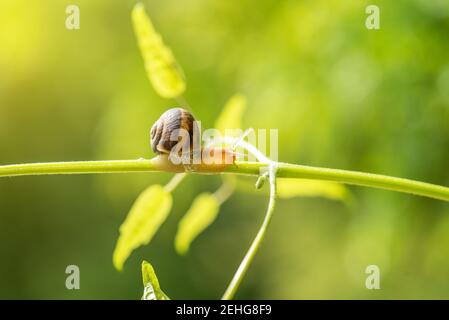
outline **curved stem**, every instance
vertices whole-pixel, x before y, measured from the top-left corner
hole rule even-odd
[[[449,188],[442,186],[406,179],[354,171],[324,168],[283,163],[278,163],[277,177],[310,179],[334,181],[342,183],[390,190],[413,194],[442,200],[449,201]],[[177,172],[182,172],[183,168],[163,164],[156,158],[148,160],[124,160],[90,161],[60,162],[5,165],[0,167],[0,177],[6,177],[32,175],[67,174],[117,173],[162,171]],[[233,165],[225,166],[219,170],[213,166],[202,166],[201,171],[196,173],[207,174],[228,173],[259,176],[261,167],[267,167],[267,163],[253,162],[237,162]]]
[[[267,229],[271,221],[273,214],[275,205],[276,193],[276,169],[272,166],[269,173],[270,187],[270,197],[268,206],[266,214],[263,222],[256,236],[246,254],[224,294],[221,300],[231,300],[234,296],[240,285],[247,271],[259,248],[265,235]]]

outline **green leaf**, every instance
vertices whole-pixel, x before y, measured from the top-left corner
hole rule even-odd
[[[166,218],[172,207],[172,195],[159,185],[152,185],[142,192],[134,203],[125,220],[120,227],[120,235],[113,254],[113,261],[114,265],[118,270],[122,270],[124,263],[132,251],[138,247],[149,243],[154,235]]]
[[[159,282],[153,267],[149,262],[143,260],[142,265],[142,276],[144,288],[144,293],[141,300],[170,300],[168,296],[161,290]]]
[[[188,252],[190,246],[193,240],[215,220],[219,211],[220,204],[215,196],[209,193],[202,193],[196,197],[190,208],[179,223],[175,241],[175,247],[177,252],[182,255]]]
[[[242,117],[247,105],[247,101],[245,97],[240,94],[236,94],[229,99],[218,118],[215,123],[215,128],[220,131],[223,136],[226,129],[241,129],[242,125]]]
[[[322,197],[334,200],[340,200],[345,201],[349,199],[349,193],[346,187],[341,184],[335,182],[301,179],[297,179],[277,178],[277,194],[279,198],[308,197]]]
[[[132,20],[139,47],[141,51],[145,65],[146,72],[152,85],[157,93],[164,98],[175,98],[180,96],[185,90],[186,86],[183,74],[173,55],[172,51],[165,45],[161,37],[156,31],[149,17],[146,13],[142,3],[137,3],[132,10]]]

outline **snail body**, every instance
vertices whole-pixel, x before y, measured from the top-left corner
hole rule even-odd
[[[182,108],[172,108],[163,113],[159,119],[153,125],[150,132],[150,141],[152,150],[163,158],[165,157],[175,165],[182,163],[187,170],[202,171],[208,171],[213,170],[220,171],[231,164],[234,164],[236,157],[233,151],[228,148],[222,147],[201,147],[199,140],[200,135],[198,123],[190,112]],[[184,165],[189,164],[188,168]]]

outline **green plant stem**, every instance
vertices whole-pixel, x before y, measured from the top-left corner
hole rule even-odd
[[[216,198],[218,203],[221,205],[232,195],[235,189],[235,182],[225,181],[224,180],[221,186],[214,194],[214,195]]]
[[[0,166],[0,177],[26,176],[31,175],[44,175],[77,174],[113,173],[147,172],[157,171],[156,167],[151,160],[108,160],[104,161],[83,161],[61,162],[35,163],[7,165]]]
[[[224,294],[221,300],[231,300],[234,296],[240,285],[247,271],[259,248],[265,235],[267,229],[271,221],[273,214],[275,205],[276,195],[276,170],[270,167],[271,172],[270,173],[270,197],[268,206],[266,214],[263,222],[258,232],[240,265],[233,277]]]
[[[167,192],[173,192],[176,188],[183,180],[186,177],[186,173],[176,173],[172,178],[164,187]]]
[[[406,179],[354,171],[324,168],[283,163],[278,163],[278,167],[277,176],[287,178],[298,178],[333,181],[348,184],[377,188],[396,191],[418,195],[442,200],[449,201],[449,188],[442,186]],[[167,170],[153,159],[149,160],[119,160],[97,161],[59,162],[22,164],[8,165],[0,166],[0,177],[7,177],[31,175],[74,174],[113,173],[166,171],[174,172],[171,169]],[[214,170],[209,170],[203,167],[201,173],[210,174],[227,173],[258,176],[262,167],[266,167],[268,164],[257,162],[236,162],[236,165],[231,165],[220,171]]]

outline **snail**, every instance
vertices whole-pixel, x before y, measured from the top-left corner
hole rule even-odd
[[[184,141],[186,144],[189,143],[188,148],[190,148],[190,142],[193,142],[194,132],[198,133],[198,126],[196,120],[190,112],[182,108],[172,108],[163,113],[159,119],[153,125],[150,132],[151,146],[153,152],[160,154],[169,154],[172,150],[179,142],[183,142],[184,135],[188,134],[189,138],[189,141]]]
[[[233,151],[225,147],[202,147],[200,143],[200,132],[198,123],[189,111],[180,107],[176,107],[168,110],[162,114],[152,127],[150,133],[150,142],[152,150],[161,157],[166,158],[175,165],[183,164],[185,170],[202,171],[209,171],[222,170],[227,166],[235,162],[236,156]]]

